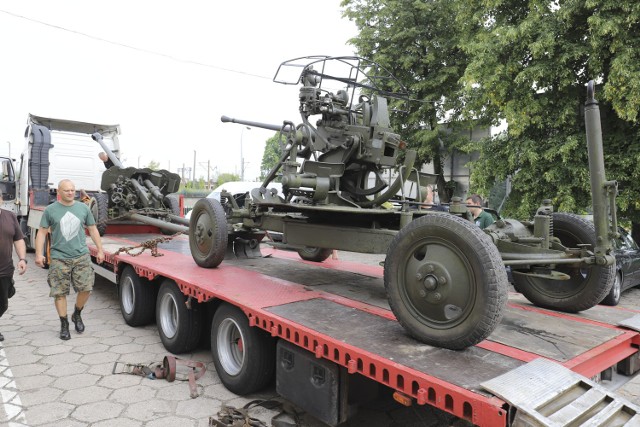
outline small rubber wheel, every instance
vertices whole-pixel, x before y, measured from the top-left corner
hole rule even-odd
[[[610,291],[614,281],[615,271],[615,265],[595,265],[588,267],[578,265],[558,264],[554,269],[569,276],[569,280],[553,280],[521,274],[513,274],[514,283],[522,294],[530,301],[537,306],[553,310],[568,312],[577,312],[586,310],[600,303]],[[593,222],[570,213],[553,213],[553,224],[554,236],[558,238],[564,247],[577,248],[579,244],[589,244],[595,247],[595,227]]]
[[[92,214],[96,222],[96,225],[100,236],[103,236],[105,233],[107,228],[108,212],[108,204],[109,198],[106,193],[94,193],[90,201],[89,206]]]
[[[197,265],[206,268],[213,268],[218,266],[224,258],[227,247],[228,233],[226,217],[222,205],[217,200],[210,198],[199,199],[194,206],[191,214],[189,226],[189,242],[191,254]]]
[[[199,304],[193,300],[190,303],[191,308],[187,308],[187,298],[180,290],[177,284],[172,280],[166,278],[160,287],[158,294],[156,305],[156,322],[161,340],[165,348],[169,351],[175,354],[188,352],[194,349],[198,344],[203,324],[203,313]]]
[[[297,251],[299,255],[303,260],[315,262],[322,262],[329,258],[334,250],[329,249],[314,247],[306,247]]]
[[[500,322],[506,307],[508,288],[506,272],[497,248],[482,230],[467,220],[445,213],[434,213],[416,219],[400,230],[389,247],[384,264],[384,281],[390,306],[400,324],[416,339],[431,345],[458,350],[477,344],[490,335]]]
[[[123,271],[119,279],[119,291],[120,307],[122,315],[126,323],[130,326],[143,326],[152,323],[155,317],[156,299],[158,292],[158,288],[145,278],[139,277],[131,266],[126,266]]]
[[[275,341],[268,333],[256,327],[250,327],[247,316],[239,308],[223,302],[217,309],[212,320],[211,335],[211,348],[214,364],[221,381],[228,390],[239,395],[246,395],[260,390],[268,385],[273,379],[275,371],[276,350]]]
[[[608,295],[602,300],[601,304],[605,305],[614,306],[618,305],[620,301],[622,290],[622,277],[620,272],[617,272],[611,289]]]

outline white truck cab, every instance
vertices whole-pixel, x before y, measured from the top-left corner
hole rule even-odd
[[[100,192],[102,175],[106,168],[98,156],[105,149],[90,136],[96,132],[102,134],[102,143],[111,151],[113,156],[119,157],[120,150],[118,138],[120,131],[120,125],[104,125],[43,117],[29,114],[25,134],[25,144],[19,158],[15,160],[0,156],[0,190],[3,194],[4,201],[1,207],[13,211],[17,216],[29,248],[35,241],[35,232],[39,225],[43,208],[57,199],[57,183],[63,179],[72,179],[78,191],[83,190],[90,196]]]

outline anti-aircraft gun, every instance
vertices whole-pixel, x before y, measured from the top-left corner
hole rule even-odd
[[[101,189],[107,193],[96,194],[97,202],[92,208],[93,214],[100,227],[106,228],[107,219],[131,219],[148,224],[158,226],[164,233],[172,233],[186,231],[186,221],[179,216],[179,202],[176,196],[172,194],[178,191],[180,183],[180,175],[164,170],[153,170],[146,168],[124,167],[120,161],[102,141],[101,133],[93,133],[92,138],[101,145],[104,151],[114,165],[102,174]],[[182,225],[175,224],[170,221],[182,223]]]
[[[615,210],[616,182],[605,180],[598,105],[590,82],[585,110],[594,217],[593,223],[572,214],[554,212],[550,201],[544,201],[532,221],[500,220],[483,231],[470,221],[466,206],[454,197],[447,212],[414,209],[404,194],[406,181],[416,181],[418,185],[433,184],[436,178],[413,169],[415,155],[390,127],[388,98],[408,99],[406,94],[390,92],[387,87],[403,87],[379,65],[356,57],[312,57],[298,58],[281,64],[273,81],[288,84],[301,84],[299,99],[302,124],[285,121],[281,126],[222,117],[222,122],[232,122],[281,132],[281,158],[262,183],[241,204],[224,192],[220,202],[210,198],[197,201],[190,218],[189,237],[192,256],[199,266],[210,268],[221,264],[228,245],[236,256],[253,254],[266,231],[282,232],[283,244],[296,248],[303,259],[322,262],[336,249],[366,253],[385,253],[384,282],[391,310],[409,333],[424,343],[459,350],[478,343],[490,335],[502,318],[507,300],[507,266],[521,293],[538,306],[568,312],[578,312],[595,306],[607,295],[613,283],[614,263],[611,240],[616,233]],[[284,197],[265,189],[276,177],[281,180]],[[280,79],[283,72],[297,70],[293,80]]]

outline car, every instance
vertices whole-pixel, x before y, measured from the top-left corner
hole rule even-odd
[[[601,304],[606,305],[614,306],[618,304],[620,300],[622,292],[633,287],[640,285],[640,248],[637,243],[627,231],[620,226],[618,229],[620,236],[614,240],[614,253],[616,260],[616,276],[611,290],[607,296],[602,300]]]

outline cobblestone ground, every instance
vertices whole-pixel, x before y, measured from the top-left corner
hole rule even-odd
[[[23,276],[15,276],[17,293],[10,301],[9,309],[0,320],[0,331],[6,338],[0,345],[0,426],[65,426],[170,427],[209,426],[209,417],[215,416],[223,404],[240,408],[252,400],[275,398],[275,388],[250,396],[240,397],[226,390],[216,375],[209,349],[202,348],[192,354],[180,354],[180,358],[200,361],[206,363],[207,371],[198,381],[200,396],[194,399],[190,398],[188,383],[184,381],[153,380],[137,376],[112,373],[114,362],[158,365],[167,353],[161,342],[155,325],[136,328],[126,325],[121,315],[115,285],[99,277],[90,300],[82,314],[87,330],[81,335],[76,333],[71,323],[71,339],[63,342],[58,338],[59,322],[46,282],[46,271],[35,266],[33,254],[28,254],[28,272]],[[345,426],[390,427],[465,425],[429,407],[404,408],[396,403],[384,392],[382,398],[362,408]],[[270,426],[271,420],[278,412],[257,407],[249,414]],[[319,427],[325,425],[304,414],[299,425],[303,427]],[[70,316],[76,298],[72,293],[68,301]],[[377,263],[376,259],[364,259],[365,262]]]
[[[0,426],[109,426],[128,427],[141,426],[158,427],[209,426],[209,417],[215,416],[223,404],[240,408],[254,399],[267,399],[275,397],[275,388],[250,396],[240,397],[226,390],[215,373],[209,349],[202,348],[192,354],[183,354],[178,357],[205,362],[207,373],[198,381],[200,396],[191,400],[187,381],[152,380],[137,376],[112,373],[114,362],[157,364],[168,354],[162,345],[155,325],[133,328],[126,325],[121,316],[115,285],[98,277],[92,297],[83,313],[87,331],[80,336],[72,329],[72,340],[62,341],[58,338],[59,322],[46,283],[46,271],[34,265],[33,254],[28,254],[29,268],[25,276],[16,276],[17,293],[10,301],[9,311],[0,319],[0,329],[6,340],[0,343]],[[410,427],[461,426],[466,424],[429,407],[403,407],[394,402],[386,392],[378,400],[359,408],[358,413],[344,426],[351,427]],[[377,265],[385,257],[381,255],[364,255],[341,252],[336,254],[339,259]],[[620,307],[640,309],[640,288],[624,292]],[[271,420],[278,412],[257,407],[250,414],[270,426]],[[640,399],[640,382],[626,385],[625,396],[637,403]],[[320,427],[325,425],[307,415],[302,415],[299,427]],[[73,294],[68,301],[70,313],[76,298]]]

